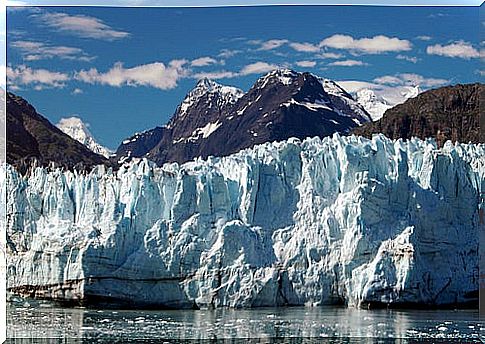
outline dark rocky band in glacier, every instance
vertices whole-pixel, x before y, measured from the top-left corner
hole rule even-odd
[[[158,167],[145,159],[123,165],[116,173],[100,165],[88,174],[37,167],[25,178],[8,165],[2,166],[2,199],[6,199],[7,261],[7,288],[12,292],[36,297],[78,302],[106,300],[140,306],[171,307],[253,307],[257,306],[346,304],[350,306],[442,306],[472,304],[478,301],[478,194],[485,188],[485,146],[480,144],[447,144],[438,149],[433,141],[411,140],[390,140],[379,134],[370,140],[355,136],[343,137],[336,134],[331,137],[268,143],[222,158],[201,159],[180,166],[174,163]]]

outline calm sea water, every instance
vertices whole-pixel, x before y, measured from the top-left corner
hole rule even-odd
[[[167,342],[204,342],[208,343],[227,342],[260,342],[267,343],[276,342],[311,343],[315,342],[336,343],[401,343],[418,342],[441,343],[473,343],[485,338],[485,321],[482,323],[477,310],[442,311],[432,310],[367,310],[326,307],[305,308],[301,307],[240,310],[225,309],[211,310],[167,310],[159,311],[70,308],[61,308],[48,303],[24,302],[20,304],[9,304],[7,308],[8,324],[7,332],[10,343],[72,343],[76,342],[93,343],[129,342],[131,341],[152,342],[156,339],[163,339]]]

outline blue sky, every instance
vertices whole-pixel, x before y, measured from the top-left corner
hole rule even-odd
[[[54,123],[64,117],[77,116],[90,124],[90,129],[99,142],[113,149],[125,138],[136,132],[166,123],[179,103],[200,77],[209,76],[220,82],[247,90],[259,76],[276,67],[287,67],[340,81],[351,91],[361,87],[382,88],[418,84],[424,89],[450,84],[480,81],[478,7],[277,6],[254,7],[200,8],[149,8],[49,7],[16,9],[7,11],[7,70],[9,90],[26,98],[44,115]]]

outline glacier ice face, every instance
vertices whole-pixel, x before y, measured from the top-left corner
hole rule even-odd
[[[431,140],[392,141],[380,135],[371,139],[335,136],[322,139],[315,138],[263,144],[227,157],[198,160],[181,165],[167,164],[160,168],[146,160],[125,164],[116,173],[101,166],[86,174],[36,168],[28,178],[23,178],[10,166],[1,167],[6,178],[2,192],[7,195],[8,274],[7,285],[10,291],[33,296],[75,301],[113,300],[132,304],[171,307],[244,307],[286,305],[316,305],[344,303],[350,306],[427,304],[438,305],[478,302],[478,195],[485,185],[485,145],[448,144],[439,150]]]

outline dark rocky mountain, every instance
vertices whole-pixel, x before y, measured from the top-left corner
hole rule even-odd
[[[160,139],[156,145],[146,144],[147,135],[155,136],[151,130],[128,139],[118,148],[116,155],[117,161],[123,161],[130,157],[146,157],[160,164],[167,162],[177,162],[182,163],[197,157],[224,156],[255,145],[270,141],[284,140],[290,137],[304,138],[314,136],[324,137],[336,132],[347,133],[352,129],[371,120],[369,114],[346,92],[332,81],[319,78],[309,73],[299,73],[289,70],[276,70],[260,78],[247,93],[232,87],[223,86],[206,79],[200,81],[177,109],[169,124],[158,131]]]
[[[367,123],[360,127],[353,130],[354,134],[370,137],[375,133],[382,133],[388,137],[395,139],[399,138],[408,139],[412,137],[427,138],[431,137],[436,139],[438,145],[442,145],[446,140],[457,141],[466,143],[471,142],[475,143],[485,142],[484,131],[480,129],[480,94],[485,95],[485,85],[477,83],[462,85],[448,86],[424,92],[416,97],[409,100],[386,111],[381,119],[375,122]]]
[[[48,165],[52,163],[56,165],[71,169],[75,168],[82,170],[100,164],[110,165],[108,160],[102,156],[94,153],[82,144],[64,133],[50,122],[44,117],[37,113],[33,106],[22,98],[11,93],[7,92],[6,99],[7,110],[6,119],[7,145],[6,143],[7,159],[8,163],[15,166],[21,171],[25,171],[35,159],[39,165]]]

